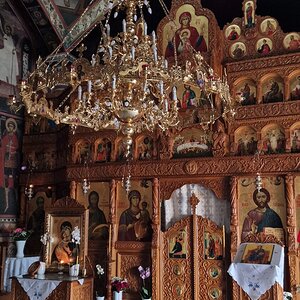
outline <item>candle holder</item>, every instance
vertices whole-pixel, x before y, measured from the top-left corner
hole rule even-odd
[[[59,262],[58,265],[58,275],[62,276],[63,274],[64,266],[62,262]]]

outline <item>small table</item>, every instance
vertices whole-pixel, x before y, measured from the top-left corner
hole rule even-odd
[[[91,277],[81,278],[83,277],[71,277],[65,274],[61,276],[56,273],[49,273],[39,278],[32,278],[27,275],[20,277],[12,277],[12,300],[60,300],[58,299],[71,300],[79,299],[92,300],[93,298],[93,278]]]
[[[233,263],[230,266],[228,272],[237,283],[252,300],[257,300],[267,291],[276,285],[282,291],[283,287],[284,267],[284,248],[277,244],[267,243],[242,243],[239,247]],[[267,258],[266,262],[262,263],[258,263],[258,260],[254,260],[253,263],[249,263],[248,260],[249,254],[258,252],[255,249],[259,249],[264,248],[263,252]],[[252,251],[247,251],[248,248]]]
[[[6,292],[10,292],[11,290],[11,281],[10,277],[24,275],[22,274],[27,274],[28,269],[31,264],[36,261],[37,261],[41,260],[39,256],[35,256],[31,257],[25,257],[21,258],[11,257],[6,258],[5,262],[4,271],[3,281],[4,285],[4,291]]]

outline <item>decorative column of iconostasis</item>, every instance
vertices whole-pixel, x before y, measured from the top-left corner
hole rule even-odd
[[[152,208],[153,212],[152,217],[152,229],[153,233],[152,240],[152,248],[151,252],[152,264],[152,300],[159,299],[159,295],[157,287],[159,287],[159,272],[158,272],[160,265],[159,251],[160,241],[160,226],[161,222],[160,217],[160,212],[159,207],[160,209],[159,194],[159,182],[158,178],[154,178],[153,181],[153,191]]]
[[[287,250],[289,269],[289,281],[290,287],[296,287],[296,269],[297,265],[296,260],[296,219],[295,200],[294,183],[295,175],[289,174],[285,176],[286,193],[287,213],[287,229],[286,227],[287,235],[287,242],[288,252]]]
[[[300,249],[299,245],[300,223],[300,175],[296,175],[294,181],[295,199],[296,219],[296,232],[297,236],[296,247],[297,258],[295,263],[296,273],[296,279],[295,286],[292,285],[292,282],[291,285],[294,297],[296,293],[297,299],[300,299],[299,289],[300,283]],[[298,288],[298,293],[297,295],[296,292]]]

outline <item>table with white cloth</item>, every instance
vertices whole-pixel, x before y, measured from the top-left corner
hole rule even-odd
[[[34,262],[40,260],[40,256],[34,256],[30,257],[25,257],[21,258],[11,257],[6,258],[5,262],[4,271],[3,281],[4,285],[4,291],[8,293],[11,289],[11,281],[10,277],[14,276],[18,276],[26,274],[30,265]]]
[[[12,278],[12,290],[13,300],[55,300],[62,299],[67,300],[78,299],[93,300],[93,278],[91,277],[81,278],[83,277],[70,277],[68,274],[60,275],[56,273],[47,273],[44,275],[37,275],[33,278],[28,275],[20,276]]]
[[[256,300],[267,291],[275,284],[278,283],[283,289],[284,269],[284,248],[278,244],[264,243],[263,244],[257,243],[242,243],[239,247],[233,263],[229,266],[228,272],[232,277],[238,284],[248,295],[252,300]],[[265,248],[272,246],[272,255],[268,264],[254,263],[243,263],[245,256],[245,249],[249,249],[249,245],[255,245],[255,247],[259,247],[261,245]]]

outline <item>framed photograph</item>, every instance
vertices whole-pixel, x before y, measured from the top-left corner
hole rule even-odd
[[[264,244],[250,243],[246,245],[242,258],[241,263],[262,264],[270,264],[271,262],[274,249],[274,245],[268,244]]]
[[[57,270],[59,265],[63,265],[65,270],[68,268],[69,264],[78,263],[83,267],[85,267],[85,257],[87,254],[87,246],[88,216],[88,210],[74,199],[66,197],[56,201],[46,212],[45,223],[45,232],[48,232],[52,240],[45,245],[44,257],[48,270]],[[72,233],[75,227],[78,227],[80,231],[80,244],[76,245],[72,240]]]

